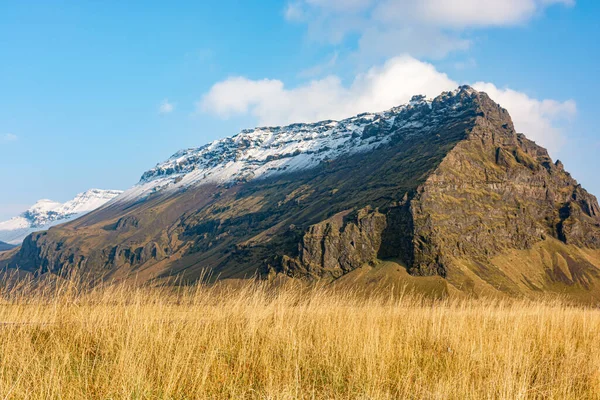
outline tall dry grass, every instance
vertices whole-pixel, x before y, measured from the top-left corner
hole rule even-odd
[[[70,283],[37,286],[27,285],[5,289],[0,298],[0,398],[71,399],[322,398],[524,399],[529,398],[583,399],[600,397],[600,311],[589,308],[577,308],[553,301],[447,300],[430,301],[414,296],[368,296],[319,288],[286,287],[274,289],[253,281],[234,288],[201,285],[181,288],[139,288],[117,285],[82,291]]]

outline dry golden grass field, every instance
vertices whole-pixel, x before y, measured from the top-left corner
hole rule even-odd
[[[428,300],[414,295],[388,296],[384,293],[366,296],[351,291],[285,286],[274,289],[253,281],[232,286],[199,286],[180,288],[138,288],[121,284],[80,292],[70,283],[37,286],[25,285],[2,290],[0,309],[0,398],[5,399],[294,399],[299,398],[338,399],[600,399],[600,309],[569,306],[559,301],[497,300]]]

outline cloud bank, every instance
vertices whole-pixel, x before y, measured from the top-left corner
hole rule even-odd
[[[308,36],[314,40],[338,44],[351,34],[359,35],[357,54],[361,56],[388,56],[407,53],[417,57],[443,58],[449,53],[468,49],[471,45],[471,40],[463,34],[466,29],[474,30],[489,27],[502,27],[522,24],[543,13],[546,8],[554,5],[571,6],[575,5],[575,0],[381,0],[294,0],[288,4],[284,14],[288,21],[305,24],[308,28]]]
[[[365,73],[357,75],[349,85],[344,85],[339,77],[332,75],[288,89],[282,81],[273,79],[251,80],[244,77],[233,77],[217,83],[209,90],[197,104],[197,110],[225,118],[241,115],[251,115],[257,118],[260,125],[279,125],[298,122],[311,122],[329,119],[341,119],[365,112],[381,111],[407,102],[415,93],[433,97],[444,91],[455,89],[459,84],[430,64],[406,55],[389,59],[385,64],[370,69]],[[472,84],[476,89],[487,92],[493,99],[509,111],[515,124],[516,129],[554,152],[559,149],[564,139],[562,125],[576,114],[576,105],[573,100],[561,101],[546,99],[538,100],[516,90],[498,88],[491,83],[477,82]]]

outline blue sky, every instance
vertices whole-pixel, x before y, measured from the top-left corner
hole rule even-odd
[[[596,121],[600,106],[600,48],[600,3],[592,0],[424,0],[419,2],[395,0],[204,1],[87,2],[83,1],[9,1],[0,1],[0,170],[2,174],[0,221],[15,215],[42,197],[64,202],[88,188],[125,189],[135,184],[143,172],[181,148],[195,147],[254,125],[339,117],[390,107],[419,92],[433,97],[448,86],[469,83],[486,90],[512,113],[517,128],[547,147],[588,190],[600,195],[600,139]]]

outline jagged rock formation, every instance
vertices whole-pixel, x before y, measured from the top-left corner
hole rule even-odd
[[[514,294],[556,290],[587,299],[600,299],[600,208],[595,197],[586,192],[545,150],[515,131],[509,114],[486,95],[466,86],[429,100],[417,95],[410,103],[382,113],[366,114],[346,120],[244,131],[238,136],[179,153],[142,176],[140,183],[106,207],[69,224],[27,237],[19,252],[0,263],[32,271],[59,273],[77,268],[116,279],[136,275],[138,280],[159,279],[176,274],[192,280],[208,268],[221,279],[259,276],[269,279],[277,276],[334,280],[365,268],[378,268],[381,260],[391,260],[414,277],[438,276],[447,290],[478,294],[500,292]]]

